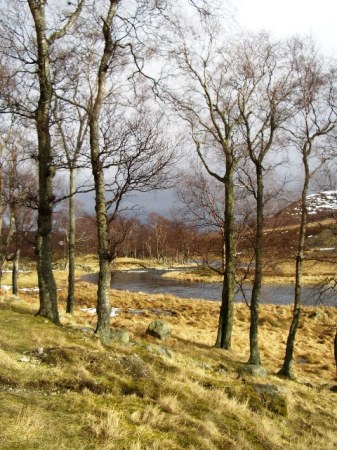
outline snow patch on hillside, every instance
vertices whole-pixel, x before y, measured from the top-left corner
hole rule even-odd
[[[308,214],[314,214],[324,210],[337,210],[337,191],[324,191],[319,193],[313,194],[307,196],[308,204]]]
[[[336,211],[337,209],[337,191],[331,191],[323,191],[319,193],[311,194],[307,196],[307,206],[308,214],[316,214],[321,212]],[[290,210],[292,216],[296,216],[300,214],[301,209],[300,205],[300,201],[299,201],[292,205],[294,206]]]

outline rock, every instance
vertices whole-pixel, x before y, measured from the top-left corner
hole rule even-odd
[[[42,356],[44,353],[44,349],[42,347],[38,347],[36,350],[36,354],[39,356]]]
[[[206,362],[203,361],[190,359],[188,362],[190,366],[194,367],[198,367],[203,369],[206,370],[212,370],[212,366]]]
[[[222,363],[221,362],[218,366],[217,370],[219,374],[224,375],[228,373],[228,367]]]
[[[330,390],[331,392],[336,393],[337,393],[337,385],[335,385],[331,387]]]
[[[80,327],[79,330],[83,333],[92,334],[94,333],[94,329],[90,327],[88,327],[82,326],[84,327]]]
[[[276,386],[267,384],[249,383],[246,380],[243,384],[239,383],[227,389],[228,397],[233,397],[243,402],[246,402],[251,410],[258,412],[264,411],[266,409],[278,415],[286,417],[288,413],[287,399],[284,391],[280,388]]]
[[[267,372],[266,370],[263,366],[257,365],[246,365],[240,370],[240,374],[243,375],[249,375],[257,377],[264,378],[267,376]]]
[[[110,339],[114,341],[120,342],[126,344],[130,342],[130,338],[129,333],[127,330],[119,329],[113,329],[111,330],[110,331]]]
[[[171,325],[166,322],[158,320],[155,320],[150,323],[147,329],[146,333],[157,338],[161,340],[164,340],[171,335]]]
[[[278,387],[272,385],[266,384],[253,384],[252,386],[258,398],[262,405],[272,412],[279,415],[286,417],[288,413],[287,402],[285,395],[283,395]]]
[[[150,345],[146,347],[149,352],[157,354],[161,356],[167,357],[171,359],[173,358],[174,354],[172,351],[164,347],[159,346],[155,345]]]
[[[26,363],[30,362],[30,358],[26,356],[24,356],[18,361]]]

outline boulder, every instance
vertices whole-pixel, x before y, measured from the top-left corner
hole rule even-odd
[[[243,375],[249,375],[257,377],[264,378],[267,376],[267,372],[265,368],[263,366],[259,365],[246,365],[240,370],[240,374]]]
[[[19,361],[22,362],[26,363],[30,362],[30,357],[26,356],[24,356],[20,358]]]
[[[155,320],[150,323],[147,329],[146,333],[152,336],[161,340],[165,340],[166,338],[170,336],[172,330],[170,325],[166,322],[158,320]]]
[[[286,417],[288,413],[287,402],[286,396],[281,392],[279,388],[273,385],[265,384],[252,384],[253,389],[257,395],[257,398],[265,408],[276,414]]]
[[[111,340],[125,344],[128,344],[130,340],[130,338],[129,334],[127,330],[119,329],[113,329],[111,330],[110,331],[110,338]]]

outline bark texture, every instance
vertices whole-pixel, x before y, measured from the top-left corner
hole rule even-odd
[[[262,269],[263,247],[264,212],[263,198],[264,198],[263,172],[262,165],[257,160],[256,165],[256,179],[257,183],[256,196],[256,226],[254,246],[255,258],[255,268],[254,279],[251,298],[250,311],[251,315],[250,332],[250,355],[248,364],[255,365],[260,365],[261,363],[259,348],[259,310],[260,296],[262,281]]]
[[[45,6],[47,2],[43,0],[27,0],[34,23],[37,49],[36,60],[39,91],[39,98],[35,114],[35,119],[38,143],[39,198],[38,203],[38,230],[36,247],[40,305],[39,310],[37,314],[49,318],[55,323],[59,323],[56,286],[52,270],[52,242],[51,238],[52,228],[52,219],[54,199],[53,190],[53,179],[55,174],[50,131],[50,121],[51,105],[53,94],[53,84],[50,67],[51,61],[51,49],[55,41],[63,37],[72,25],[82,9],[84,0],[79,0],[73,13],[68,16],[63,27],[55,31],[48,36],[47,31]]]
[[[17,295],[18,291],[18,277],[19,269],[20,253],[20,249],[16,249],[13,257],[12,276],[12,291],[13,295]]]
[[[55,169],[53,163],[50,130],[50,112],[52,97],[52,84],[50,70],[50,50],[46,32],[45,9],[45,2],[37,2],[33,0],[28,1],[35,26],[37,45],[37,58],[39,89],[39,99],[36,111],[35,118],[38,142],[39,199],[38,208],[38,232],[36,250],[40,305],[39,310],[37,314],[48,318],[57,323],[59,323],[56,286],[52,270],[52,246],[51,239],[53,203],[54,199],[52,182],[55,174]]]
[[[75,294],[75,250],[76,230],[75,207],[75,190],[76,170],[72,167],[70,168],[69,183],[69,219],[68,242],[68,276],[68,292],[67,299],[66,312],[72,314],[74,310]]]
[[[295,285],[294,292],[294,299],[293,316],[287,339],[285,356],[282,368],[279,372],[279,374],[288,378],[293,379],[294,377],[293,364],[293,356],[295,343],[295,339],[300,319],[301,311],[302,272],[303,266],[304,252],[305,238],[307,223],[307,197],[310,178],[310,172],[308,159],[311,149],[309,145],[310,149],[305,148],[303,152],[304,177],[304,181],[301,198],[301,218],[299,234],[299,238],[296,259]]]
[[[234,185],[233,181],[234,171],[233,162],[228,154],[226,161],[225,192],[225,204],[224,221],[225,225],[224,234],[225,260],[225,267],[222,294],[222,300],[219,319],[218,331],[215,346],[221,348],[229,350],[231,347],[233,323],[234,305],[235,277],[235,266],[236,244],[234,212],[235,201],[234,196]]]
[[[97,75],[97,93],[90,111],[89,110],[88,119],[90,138],[91,162],[95,188],[95,201],[98,241],[99,273],[97,303],[97,324],[95,332],[99,335],[103,342],[109,340],[110,328],[110,314],[111,310],[109,293],[110,293],[111,274],[110,269],[111,256],[109,239],[104,174],[104,169],[100,151],[99,140],[99,121],[105,97],[107,73],[110,61],[113,56],[114,44],[111,36],[113,20],[117,1],[111,1],[109,9],[107,14],[103,21],[103,26],[102,31],[104,39],[104,49]]]

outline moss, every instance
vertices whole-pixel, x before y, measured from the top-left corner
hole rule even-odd
[[[287,417],[288,413],[287,399],[284,394],[280,393],[278,389],[275,386],[258,384],[245,384],[229,388],[227,391],[229,396],[233,396],[243,402],[247,401],[250,408],[256,412],[261,412],[266,409],[278,415]]]

